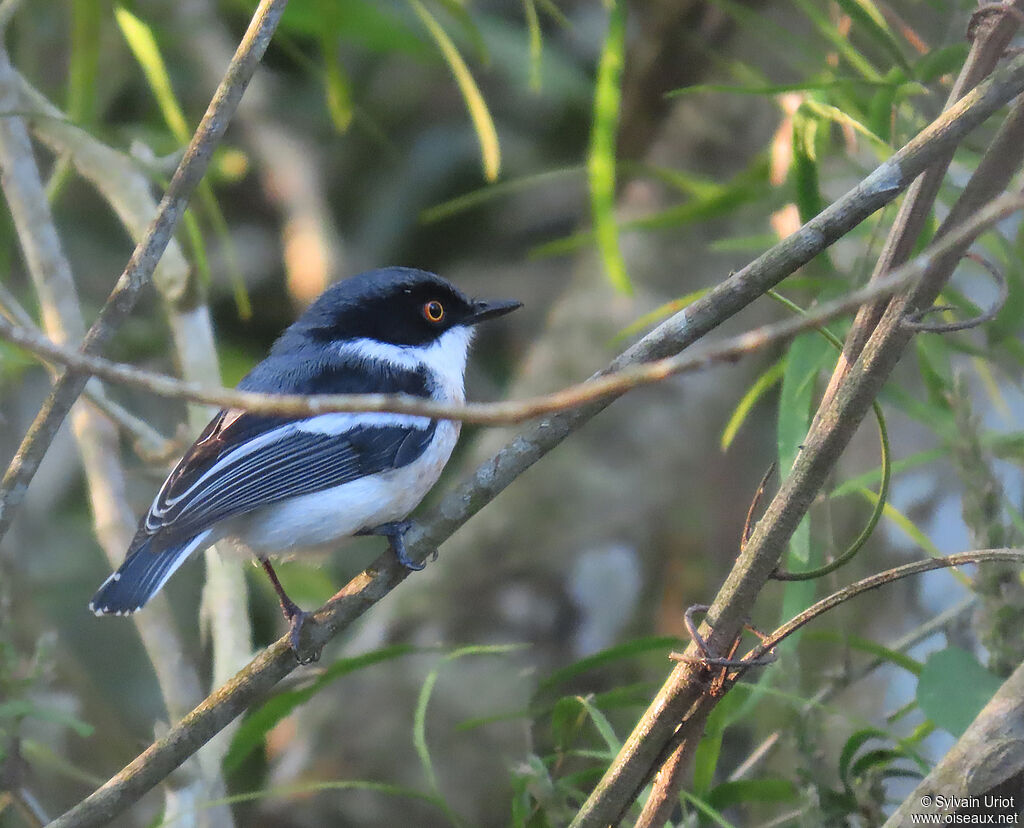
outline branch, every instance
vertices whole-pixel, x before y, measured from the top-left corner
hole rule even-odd
[[[192,192],[204,174],[215,147],[222,137],[248,83],[267,47],[288,0],[262,0],[222,80],[167,189],[145,239],[137,246],[109,298],[83,341],[82,351],[95,353],[102,350],[128,315],[143,287],[148,283]],[[5,534],[36,470],[59,427],[86,384],[87,376],[66,372],[56,384],[22,442],[0,485],[0,539]]]
[[[969,220],[890,275],[838,299],[823,304],[801,316],[766,325],[707,348],[693,356],[679,355],[620,368],[551,394],[521,400],[492,403],[448,404],[401,394],[338,394],[304,395],[271,394],[208,387],[63,348],[32,331],[0,319],[0,336],[47,360],[60,362],[73,370],[142,389],[161,396],[272,415],[298,417],[334,412],[393,412],[493,426],[518,422],[617,397],[632,389],[724,362],[733,362],[745,355],[788,340],[803,331],[818,327],[878,297],[890,295],[913,284],[937,259],[970,242],[980,233],[1008,215],[1024,207],[1024,194],[1010,194],[994,201]]]
[[[755,659],[763,656],[789,636],[819,616],[864,593],[908,577],[943,568],[951,568],[971,563],[982,563],[1003,561],[1024,564],[1024,548],[1003,548],[971,551],[909,563],[873,575],[856,582],[820,600],[775,630],[747,655],[743,659]]]
[[[939,153],[952,146],[997,109],[1024,90],[1024,57],[1017,57],[933,123],[855,187],[803,227],[654,330],[611,363],[605,373],[681,351],[753,301],[899,194]],[[132,804],[234,718],[269,694],[275,683],[295,669],[295,660],[285,636],[266,650],[107,783],[53,824],[60,827],[104,824]],[[421,561],[529,467],[611,403],[608,398],[553,415],[519,434],[452,492],[407,535],[407,551],[414,560]],[[322,645],[400,583],[409,574],[386,553],[369,569],[355,578],[316,615],[318,626],[311,625],[305,644]],[[766,564],[765,579],[779,557]],[[679,720],[685,711],[670,705]]]
[[[171,461],[176,454],[180,454],[181,448],[176,442],[165,437],[148,423],[107,397],[104,388],[94,377],[86,386],[83,396],[112,422],[134,440],[136,452],[146,460]],[[38,331],[32,318],[5,285],[0,282],[0,312],[13,323],[42,337],[46,336]],[[44,364],[55,379],[60,371],[54,363],[44,360]]]

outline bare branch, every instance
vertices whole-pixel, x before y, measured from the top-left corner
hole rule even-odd
[[[83,393],[84,397],[119,428],[134,439],[136,451],[147,461],[158,462],[169,462],[181,449],[175,442],[166,438],[149,424],[106,396],[105,389],[94,377],[88,383]],[[33,319],[20,304],[6,286],[0,283],[0,310],[11,322],[40,336],[44,336],[36,327]],[[60,372],[55,363],[43,361],[55,378]]]
[[[1012,673],[955,744],[896,810],[885,824],[885,828],[896,828],[911,824],[912,815],[947,813],[952,809],[941,807],[942,798],[949,802],[951,798],[965,799],[986,794],[998,785],[1020,774],[1024,767],[1024,663]],[[1007,807],[1006,813],[1016,812]]]
[[[262,0],[259,5],[223,79],[162,199],[158,214],[151,225],[145,240],[138,245],[99,316],[86,335],[82,347],[84,352],[98,352],[107,344],[131,310],[142,288],[148,283],[192,192],[204,174],[215,147],[222,137],[248,83],[268,45],[288,0]],[[84,374],[66,373],[57,383],[26,435],[0,485],[0,538],[4,535],[45,452],[71,407],[82,391],[88,378]]]

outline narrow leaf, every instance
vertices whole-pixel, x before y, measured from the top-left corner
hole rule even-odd
[[[441,25],[420,0],[409,0],[413,9],[435,42],[448,65],[464,98],[480,144],[484,175],[488,181],[496,181],[500,168],[500,148],[497,133],[488,108],[466,64],[452,41]]]
[[[632,287],[621,251],[615,212],[616,160],[616,139],[620,115],[622,70],[624,61],[626,11],[624,0],[615,0],[610,7],[609,24],[599,63],[595,90],[593,122],[587,167],[590,190],[591,209],[598,249],[602,257],[607,275],[614,286],[623,293],[632,293]]]

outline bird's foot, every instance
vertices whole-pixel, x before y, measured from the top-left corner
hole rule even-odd
[[[388,538],[392,550],[398,562],[404,567],[412,571],[419,571],[425,569],[425,564],[415,562],[409,557],[405,545],[404,536],[412,525],[412,521],[394,521],[357,533],[363,535],[383,536]],[[436,549],[433,554],[432,560],[436,560],[438,554]]]
[[[297,662],[301,665],[313,664],[319,660],[322,648],[317,648],[304,653],[301,644],[301,633],[306,622],[312,614],[302,610],[293,604],[290,614],[286,608],[285,615],[290,624],[289,633],[289,639],[290,645]]]
[[[268,560],[261,558],[260,563],[266,572],[278,596],[283,615],[289,623],[289,642],[297,662],[302,665],[310,664],[319,660],[322,646],[304,654],[301,647],[301,634],[304,624],[311,614],[302,610],[286,593],[273,567]]]

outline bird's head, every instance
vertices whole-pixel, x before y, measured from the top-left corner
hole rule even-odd
[[[349,340],[370,340],[387,345],[414,347],[430,346],[451,331],[468,335],[473,326],[483,321],[496,318],[521,307],[521,303],[513,300],[472,300],[448,281],[434,274],[413,268],[389,267],[359,274],[332,285],[309,307],[293,327],[306,335],[322,342],[343,342]]]

